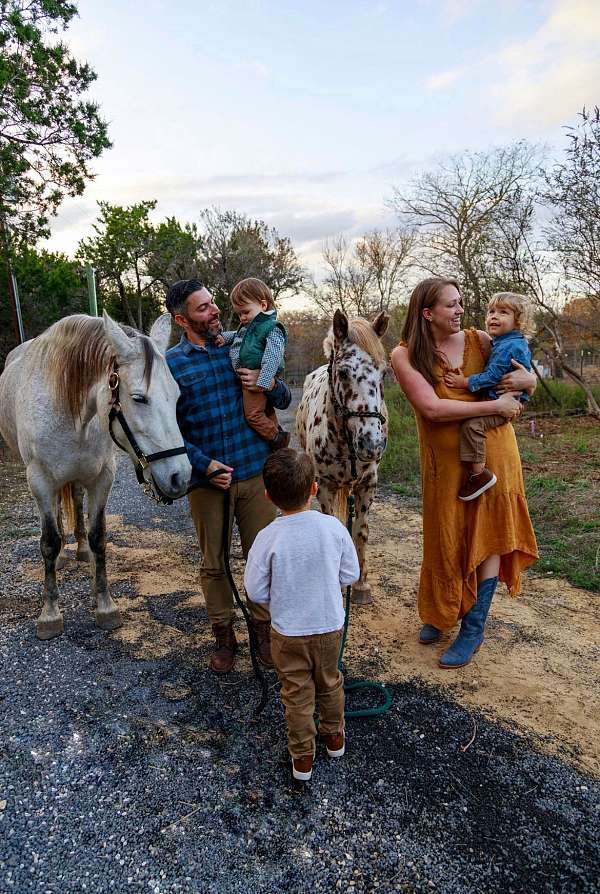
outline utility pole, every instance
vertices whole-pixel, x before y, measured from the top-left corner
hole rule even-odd
[[[15,337],[17,344],[23,343],[25,339],[21,312],[16,281],[12,268],[10,242],[8,228],[6,222],[4,209],[2,199],[0,195],[0,241],[5,252],[7,294],[10,303]]]

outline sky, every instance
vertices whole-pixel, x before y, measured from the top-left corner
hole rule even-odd
[[[343,234],[350,242],[371,229],[393,226],[396,219],[385,203],[394,190],[451,152],[485,149],[522,138],[544,143],[557,153],[565,143],[563,125],[573,122],[582,106],[600,104],[600,0],[360,0],[219,0],[145,0],[78,0],[79,15],[64,36],[78,61],[87,60],[99,75],[89,95],[100,104],[113,145],[93,166],[96,177],[81,197],[66,200],[53,224],[48,248],[73,254],[80,239],[91,234],[99,199],[125,205],[145,199],[157,199],[156,220],[173,215],[181,221],[198,221],[200,209],[214,205],[260,218],[292,239],[302,261],[318,276],[323,243]]]

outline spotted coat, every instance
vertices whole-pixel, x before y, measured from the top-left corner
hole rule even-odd
[[[371,603],[371,587],[367,580],[366,548],[368,539],[368,513],[376,491],[379,464],[387,443],[387,414],[383,394],[383,379],[387,363],[385,351],[380,340],[387,329],[389,317],[381,312],[371,324],[363,319],[350,320],[340,311],[336,311],[331,329],[324,343],[325,356],[331,361],[331,385],[327,364],[307,375],[296,418],[296,425],[300,446],[312,456],[315,462],[319,487],[317,498],[324,513],[337,515],[345,524],[347,497],[351,492],[354,496],[356,517],[353,526],[353,537],[360,563],[360,577],[353,588],[353,602]],[[356,479],[352,478],[349,446],[345,435],[343,417],[336,413],[335,403],[353,412],[378,411],[386,421],[368,417],[352,417],[346,421],[356,455]]]

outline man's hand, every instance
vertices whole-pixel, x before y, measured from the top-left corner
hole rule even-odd
[[[514,359],[511,359],[511,363],[515,370],[504,375],[496,387],[498,394],[515,391],[527,391],[530,395],[534,392],[537,384],[537,380],[534,373],[527,370],[525,366]]]
[[[451,388],[459,388],[468,389],[468,380],[462,373],[450,370],[444,374],[444,381],[447,386]]]
[[[210,484],[215,486],[220,489],[225,490],[230,489],[233,468],[215,460],[211,460],[206,470],[206,476],[219,469],[223,470],[222,473],[210,479]]]
[[[251,370],[244,368],[238,369],[238,373],[242,386],[246,389],[253,392],[263,392],[266,390],[272,390],[276,385],[275,378],[271,380],[270,388],[266,389],[255,384],[260,374],[260,370]]]

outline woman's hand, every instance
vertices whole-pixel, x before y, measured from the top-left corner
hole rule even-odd
[[[522,403],[516,398],[521,392],[506,392],[494,402],[497,404],[497,412],[501,415],[510,420],[520,415],[522,408]]]
[[[504,375],[496,387],[497,392],[501,394],[514,391],[526,391],[530,394],[534,393],[537,383],[535,373],[527,371],[526,367],[514,359],[511,360],[512,365],[515,369],[511,372]]]

